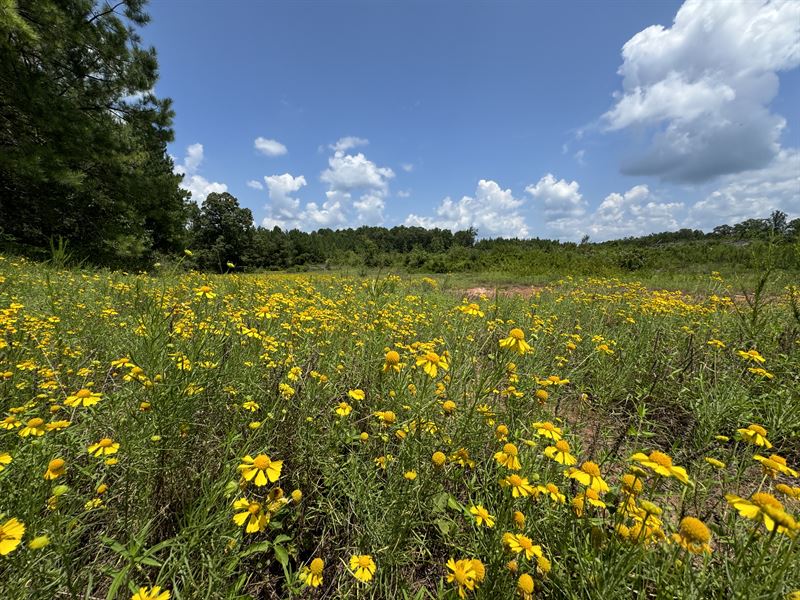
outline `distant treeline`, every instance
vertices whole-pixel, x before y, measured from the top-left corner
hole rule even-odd
[[[148,268],[157,263],[179,262],[184,267],[214,272],[287,270],[302,271],[341,267],[401,269],[410,272],[500,272],[519,275],[561,272],[567,274],[607,274],[643,270],[707,269],[726,266],[748,269],[762,268],[768,257],[773,266],[789,270],[800,270],[800,219],[788,220],[786,214],[776,211],[768,219],[750,219],[734,225],[721,225],[708,233],[698,230],[684,229],[596,243],[586,237],[579,243],[540,239],[479,239],[475,228],[453,232],[447,229],[398,226],[389,228],[368,226],[335,230],[324,228],[311,232],[254,226],[251,210],[240,207],[236,198],[228,193],[211,193],[199,208],[194,202],[188,205],[180,243],[169,250],[155,249],[138,255],[109,260],[107,255],[91,255],[80,240],[51,240],[47,247],[20,244],[6,238],[5,250],[47,260],[54,253],[80,261],[127,269]]]
[[[340,266],[373,268],[384,267],[417,272],[503,272],[521,275],[560,271],[573,274],[611,273],[644,269],[677,269],[706,265],[733,265],[745,268],[760,268],[769,254],[772,264],[783,269],[800,269],[800,219],[788,221],[786,214],[776,211],[767,219],[751,219],[731,226],[722,224],[709,233],[688,229],[597,243],[585,238],[579,243],[539,239],[479,239],[477,229],[452,232],[448,230],[401,226],[389,228],[364,226],[354,229],[321,229],[311,232],[254,227],[251,210],[240,207],[236,198],[227,193],[212,193],[200,207],[193,210],[187,227],[188,247],[192,254],[188,261],[194,267],[210,271],[302,270]]]

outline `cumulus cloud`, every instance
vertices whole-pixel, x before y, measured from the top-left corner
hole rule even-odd
[[[662,201],[655,197],[647,185],[637,185],[623,193],[611,193],[593,210],[589,210],[589,203],[584,199],[578,182],[559,179],[549,172],[535,184],[527,186],[526,192],[533,197],[537,220],[543,221],[549,235],[565,240],[577,241],[586,233],[598,241],[679,228],[679,218],[684,207],[683,203]]]
[[[245,184],[249,187],[253,189],[259,190],[263,190],[264,188],[263,184],[260,181],[256,180],[250,180]]]
[[[174,168],[175,173],[184,175],[183,179],[180,186],[191,193],[192,199],[199,204],[203,202],[210,193],[214,192],[219,193],[225,192],[229,189],[226,184],[217,182],[211,182],[197,172],[204,159],[204,149],[203,145],[199,143],[191,144],[187,149],[186,156],[181,164],[176,164]]]
[[[478,183],[474,196],[465,196],[456,202],[447,196],[435,210],[435,216],[422,216],[410,213],[404,222],[407,226],[436,227],[454,230],[463,230],[473,227],[477,228],[481,237],[512,237],[525,238],[529,236],[529,230],[520,209],[525,200],[515,198],[510,189],[502,189],[495,181],[482,179]]]
[[[267,186],[270,202],[267,206],[267,217],[276,220],[291,220],[297,218],[300,205],[300,200],[290,195],[300,190],[307,183],[303,175],[295,177],[288,173],[280,175],[266,176],[264,179]]]
[[[369,140],[353,136],[346,136],[341,138],[333,144],[329,145],[330,150],[331,148],[336,153],[344,153],[351,149],[361,146],[369,145]]]
[[[391,168],[385,167],[379,167],[373,162],[366,158],[362,152],[354,155],[347,154],[342,150],[336,150],[333,156],[329,158],[329,168],[323,171],[321,175],[321,180],[329,185],[332,190],[343,191],[348,191],[358,188],[366,188],[379,190],[385,193],[388,187],[389,180],[395,176]]]
[[[580,184],[576,181],[568,182],[563,179],[558,180],[549,172],[534,185],[527,186],[525,191],[534,197],[543,206],[545,217],[549,220],[580,216],[585,213],[587,204],[580,192]]]
[[[635,129],[647,133],[647,148],[622,164],[623,173],[634,175],[655,175],[667,180],[691,182],[705,181],[717,176],[765,167],[780,151],[780,136],[786,120],[769,110],[769,105],[778,92],[778,73],[800,65],[800,4],[794,0],[753,0],[745,2],[707,2],[700,0],[687,0],[679,10],[670,29],[656,24],[636,34],[622,48],[623,63],[619,70],[624,82],[614,105],[602,118],[607,130]]]
[[[793,217],[800,217],[800,149],[786,149],[781,151],[774,161],[766,168],[724,178],[720,187],[692,206],[687,217],[687,226],[708,230],[720,224],[734,224],[750,218],[765,218],[775,210],[780,210]]]
[[[275,157],[287,154],[288,151],[286,146],[276,140],[262,137],[257,137],[254,141],[254,146],[256,150],[269,157]]]
[[[361,225],[380,225],[384,223],[384,213],[389,192],[389,182],[395,175],[391,168],[378,166],[362,153],[353,154],[348,151],[368,143],[365,139],[349,136],[340,139],[329,147],[334,153],[328,160],[328,167],[320,174],[320,180],[328,186],[323,203],[307,202],[304,206],[300,199],[293,196],[307,183],[303,176],[295,177],[287,173],[264,178],[270,195],[270,203],[267,207],[267,214],[263,221],[264,226],[271,227],[277,226],[286,229],[297,228],[310,231],[321,227],[336,228]]]
[[[584,229],[592,238],[598,241],[679,229],[679,219],[684,207],[682,202],[662,202],[655,198],[647,185],[637,185],[623,193],[610,193],[602,202],[588,220],[588,226]]]

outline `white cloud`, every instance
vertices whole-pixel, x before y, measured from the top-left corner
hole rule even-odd
[[[733,225],[749,218],[766,218],[773,210],[780,210],[795,218],[800,216],[800,149],[787,149],[781,151],[774,161],[766,168],[723,178],[721,187],[693,205],[689,211],[686,226],[709,230],[718,225],[725,224]]]
[[[545,218],[548,222],[582,216],[586,211],[587,204],[580,192],[580,184],[576,181],[568,182],[564,179],[558,180],[550,173],[544,176],[534,185],[527,186],[524,190],[540,202],[544,209]]]
[[[391,168],[378,166],[362,153],[348,154],[349,149],[367,144],[367,140],[354,137],[344,137],[329,147],[334,151],[328,160],[328,167],[320,175],[321,181],[327,184],[326,199],[321,205],[316,202],[308,202],[303,206],[301,200],[292,196],[307,184],[303,176],[295,177],[287,173],[265,177],[271,201],[267,208],[267,213],[262,225],[269,227],[278,226],[285,229],[295,228],[309,230],[325,227],[336,228],[363,225],[382,225],[384,221],[384,212],[389,191],[389,182],[395,175]]]
[[[203,145],[199,143],[196,143],[188,146],[187,151],[182,167],[186,173],[191,173],[195,172],[204,159],[204,149]]]
[[[414,169],[414,165],[410,163],[402,163],[401,166],[402,170],[409,173],[413,171]]]
[[[623,193],[610,193],[595,210],[590,211],[588,203],[580,192],[580,184],[576,181],[567,182],[548,173],[535,184],[527,186],[526,191],[533,197],[549,235],[565,240],[577,241],[586,233],[597,241],[680,228],[679,219],[684,206],[682,203],[659,201],[646,185],[638,185]]]
[[[411,195],[411,191],[409,190],[398,190],[396,194],[399,198],[409,198]]]
[[[303,175],[295,177],[288,173],[280,175],[266,176],[264,179],[268,189],[268,193],[271,201],[267,206],[267,218],[278,220],[292,220],[297,218],[301,200],[291,197],[292,194],[300,190],[307,183]]]
[[[249,187],[253,189],[259,190],[263,190],[264,188],[263,184],[257,180],[250,180],[245,184]]]
[[[653,195],[647,185],[638,185],[623,193],[612,193],[608,195],[590,217],[585,232],[598,241],[679,229],[679,217],[685,205],[681,202],[659,202]]]
[[[474,197],[464,196],[457,202],[448,197],[444,199],[437,209],[435,217],[410,214],[405,221],[407,226],[436,227],[454,230],[463,230],[473,227],[477,228],[481,237],[512,237],[525,238],[529,236],[529,230],[523,216],[519,211],[525,200],[515,198],[510,189],[503,190],[497,183],[491,180],[479,180]]]
[[[286,146],[276,140],[259,137],[254,140],[254,146],[256,150],[269,157],[275,157],[285,155],[288,151]]]
[[[200,205],[211,192],[220,193],[225,192],[229,189],[226,184],[217,182],[211,182],[197,172],[204,159],[204,147],[199,142],[188,146],[186,155],[182,164],[176,164],[174,168],[175,173],[184,175],[180,187],[190,192],[193,200]]]
[[[364,224],[382,224],[384,220],[383,212],[385,208],[385,203],[382,196],[374,193],[366,193],[360,197],[360,199],[354,202],[353,206],[357,212],[357,222]]]
[[[329,160],[329,167],[321,175],[321,180],[329,185],[332,190],[347,191],[359,188],[367,188],[379,190],[385,193],[387,189],[389,180],[395,176],[394,172],[389,167],[379,167],[360,153],[353,155],[346,154],[341,150],[337,150]]]
[[[333,144],[329,145],[330,150],[331,148],[336,153],[344,153],[353,148],[370,144],[369,140],[353,136],[346,136],[341,138]]]
[[[707,2],[700,0],[687,0],[679,10],[670,29],[656,24],[636,34],[622,48],[623,63],[619,70],[623,80],[623,92],[616,94],[616,103],[603,117],[607,130],[641,129],[650,134],[648,147],[623,163],[622,172],[635,175],[654,175],[677,181],[704,181],[720,175],[765,167],[780,151],[780,136],[786,122],[782,117],[770,112],[769,105],[779,90],[778,73],[800,65],[800,4],[794,0],[754,0],[739,2]]]

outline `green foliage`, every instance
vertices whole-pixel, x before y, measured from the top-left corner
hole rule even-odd
[[[246,254],[253,244],[253,217],[251,211],[240,207],[237,199],[229,193],[210,193],[190,225],[191,245],[200,267],[206,270],[224,272],[229,269],[228,264],[239,265]]]
[[[179,189],[180,175],[174,174],[172,161],[166,153],[166,144],[172,140],[170,100],[157,98],[152,91],[158,75],[155,50],[141,47],[136,29],[149,21],[141,0],[127,0],[114,5],[86,0],[22,0],[16,3],[3,0],[0,45],[0,229],[7,244],[29,252],[48,247],[49,238],[60,236],[70,241],[74,252],[97,263],[123,266],[139,264],[152,250],[177,251],[183,247],[186,193]]]

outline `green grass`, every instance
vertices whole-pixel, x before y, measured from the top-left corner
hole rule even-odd
[[[784,276],[768,277],[759,295],[749,292],[753,305],[734,297],[753,280],[664,273],[633,281],[553,277],[518,279],[501,275],[406,277],[335,273],[213,276],[172,272],[153,275],[57,269],[7,257],[0,260],[0,404],[8,429],[0,429],[0,451],[12,459],[0,473],[0,527],[14,517],[26,526],[20,543],[0,558],[0,598],[129,598],[138,587],[159,585],[176,598],[457,598],[457,588],[446,579],[448,558],[481,560],[487,573],[467,598],[513,598],[522,572],[535,578],[537,598],[782,598],[799,587],[797,537],[739,516],[724,496],[769,492],[783,502],[788,525],[799,506],[776,486],[799,484],[795,477],[769,477],[752,455],[778,453],[795,469],[800,461],[800,315],[797,291],[787,290]],[[532,424],[546,420],[559,426],[578,462],[595,461],[609,487],[602,507],[574,505],[585,488],[542,452],[551,444]],[[645,471],[635,509],[626,510],[621,482],[635,452],[666,452],[688,472],[689,485]],[[553,502],[545,492],[517,499],[499,481],[513,474],[495,456],[510,441],[518,450],[522,474],[534,487],[554,483],[566,502]],[[712,553],[693,555],[669,540],[686,516],[698,517],[710,528]],[[460,311],[462,289],[528,284],[543,288],[531,298],[499,295],[476,300],[483,317]],[[242,480],[239,464],[262,453],[283,462],[279,480],[260,487]],[[236,499],[258,500],[271,519],[255,534],[234,523]],[[549,565],[508,552],[505,533],[522,533],[539,546]],[[353,554],[371,554],[378,568],[371,582],[357,582],[347,565]],[[736,429],[762,424],[774,449],[755,447],[738,438]],[[23,437],[20,433],[34,418],[71,423],[64,429]],[[321,587],[306,588],[301,575],[315,556],[325,560]],[[534,351],[520,355],[498,344],[518,326]],[[445,357],[450,366],[431,377],[415,362],[429,351]],[[86,450],[106,436],[119,444],[119,452],[97,459]],[[496,519],[494,528],[478,527],[468,508],[482,504]],[[102,394],[94,406],[70,406],[69,398],[83,388]],[[65,460],[65,473],[50,481],[43,475],[54,457]],[[383,371],[387,349],[398,350],[403,368]],[[663,510],[658,523],[641,511],[645,499]],[[764,364],[745,360],[736,351],[757,348]],[[639,514],[649,528],[627,538]],[[334,412],[343,401],[353,408],[347,417]],[[435,451],[447,455],[445,466],[432,463]],[[523,530],[514,523],[515,510],[525,514]],[[50,543],[37,550],[33,539],[46,535]],[[381,422],[378,411],[392,411],[396,418]],[[547,386],[549,375],[570,382]],[[705,457],[727,463],[717,470]],[[363,389],[363,401],[348,395]],[[771,378],[748,369],[764,368]]]

